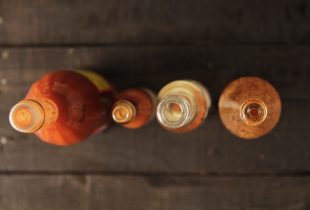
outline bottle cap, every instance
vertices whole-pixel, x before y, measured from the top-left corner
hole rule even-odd
[[[15,130],[25,133],[29,133],[37,131],[43,125],[45,116],[44,110],[42,106],[37,102],[33,100],[28,99],[24,99],[18,103],[11,109],[9,117],[10,123]]]
[[[112,116],[114,121],[120,124],[124,124],[128,123],[134,119],[136,115],[136,109],[134,105],[129,101],[125,100],[121,100],[117,102],[116,102],[112,109]]]

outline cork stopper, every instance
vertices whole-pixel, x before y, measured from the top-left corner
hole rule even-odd
[[[121,100],[117,102],[116,102],[113,107],[112,110],[112,117],[115,122],[121,124],[125,124],[130,122],[135,118],[136,114],[136,109],[135,107],[130,101],[126,100]]]
[[[31,133],[36,131],[41,128],[44,123],[45,113],[43,107],[37,102],[33,100],[25,99],[18,103],[11,109],[9,117],[10,123],[14,129],[20,132],[27,133]]]

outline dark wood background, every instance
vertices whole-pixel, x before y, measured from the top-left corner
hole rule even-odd
[[[273,1],[235,0],[74,0],[0,0],[0,210],[9,210],[177,210],[265,210],[269,209],[290,210],[310,210],[310,204],[310,4],[308,0],[277,0]],[[66,148],[54,147],[39,141],[36,137],[15,132],[8,123],[8,114],[10,107],[23,97],[32,82],[47,72],[64,67],[76,69],[92,69],[104,74],[121,90],[128,87],[145,86],[157,91],[166,83],[174,79],[191,78],[203,82],[212,92],[213,106],[207,121],[198,129],[190,133],[179,135],[166,132],[155,121],[140,130],[127,130],[116,125],[105,132],[78,145]],[[268,135],[255,141],[244,141],[235,137],[224,128],[219,119],[217,109],[217,101],[222,90],[232,80],[245,75],[257,75],[269,80],[279,91],[283,101],[283,112],[279,125]]]

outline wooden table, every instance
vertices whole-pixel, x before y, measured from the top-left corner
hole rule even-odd
[[[276,1],[208,0],[88,0],[0,0],[0,197],[0,210],[204,210],[264,210],[268,209],[291,210],[310,210],[310,47],[310,13],[309,2],[305,0],[280,0]],[[107,76],[119,90],[129,87],[146,86],[157,91],[166,83],[175,79],[190,78],[203,82],[212,92],[213,107],[207,120],[199,129],[187,134],[172,134],[162,129],[155,121],[140,130],[126,130],[116,125],[105,132],[78,145],[66,148],[55,147],[38,141],[36,137],[15,132],[8,123],[8,114],[10,107],[23,97],[32,82],[47,72],[62,68],[95,70]],[[283,111],[279,125],[266,137],[252,141],[243,141],[230,134],[220,122],[217,110],[217,101],[222,90],[232,80],[245,75],[257,75],[269,80],[279,91],[283,101]]]

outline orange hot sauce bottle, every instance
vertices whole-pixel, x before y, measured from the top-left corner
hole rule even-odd
[[[90,71],[77,71],[61,70],[46,74],[40,79],[33,83],[25,98],[18,103],[11,109],[10,116],[10,124],[18,131],[26,133],[33,133],[39,137],[42,141],[52,144],[62,146],[70,145],[78,143],[90,136],[105,129],[111,122],[110,112],[113,102],[115,96],[115,92],[109,83],[99,75]]]
[[[112,109],[112,117],[115,122],[122,125],[124,127],[132,129],[140,128],[150,122],[154,116],[155,112],[156,100],[156,96],[151,90],[143,88],[130,88],[120,93],[118,102],[117,100]]]
[[[280,118],[281,112],[281,100],[279,95],[275,88],[267,81],[258,77],[242,77],[231,82],[223,91],[220,97],[218,106],[221,120],[226,128],[235,135],[243,139],[254,139],[265,135],[271,131],[277,124]]]

